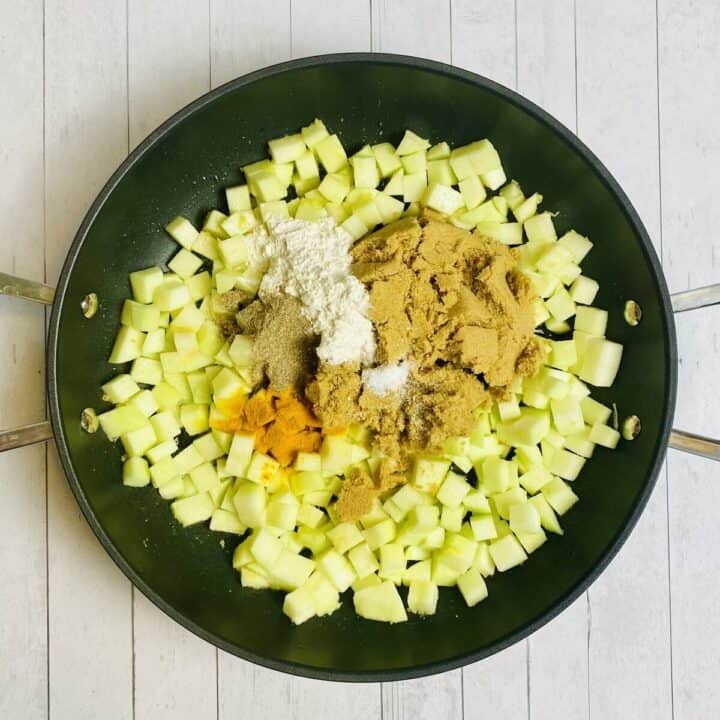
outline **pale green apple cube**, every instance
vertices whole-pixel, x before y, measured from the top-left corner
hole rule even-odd
[[[128,458],[123,464],[123,485],[130,487],[143,487],[149,484],[150,480],[149,468],[147,461],[141,457],[134,456]]]
[[[572,257],[575,263],[580,264],[588,253],[593,248],[593,243],[573,230],[569,230],[558,240],[558,244],[568,250]]]
[[[210,531],[222,532],[240,535],[244,534],[247,528],[241,524],[236,514],[222,509],[218,508],[213,511],[210,521]]]
[[[528,242],[540,242],[544,243],[553,242],[558,239],[555,230],[555,225],[553,224],[552,213],[548,212],[543,212],[528,219],[523,223],[523,227],[527,236]]]
[[[494,222],[478,222],[476,226],[477,233],[495,240],[509,246],[513,246],[522,244],[522,226],[518,223]]]
[[[356,208],[353,214],[360,219],[365,227],[371,229],[382,223],[382,217],[375,202],[372,200],[369,202]]]
[[[406,519],[403,530],[412,533],[418,533],[421,535],[425,535],[438,527],[440,520],[440,508],[436,505],[417,505],[410,510]]]
[[[183,248],[181,248],[176,255],[172,258],[168,264],[168,268],[184,280],[195,274],[203,264],[203,260],[193,253]]]
[[[379,213],[382,224],[387,225],[397,220],[401,217],[404,210],[404,204],[400,201],[388,195],[383,194],[379,194],[372,200]]]
[[[373,551],[384,545],[393,541],[396,537],[397,527],[395,522],[391,518],[387,518],[364,530],[363,529],[362,533],[369,547]]]
[[[426,560],[431,558],[431,550],[423,546],[408,546],[405,551],[405,557],[408,562],[421,561]]]
[[[391,143],[382,143],[372,146],[372,151],[374,156],[382,178],[390,177],[394,173],[402,167],[401,161],[394,148]]]
[[[502,422],[506,422],[521,417],[521,411],[518,399],[513,395],[507,400],[497,402],[497,408],[499,417]]]
[[[252,482],[262,485],[267,485],[276,473],[280,467],[279,463],[273,458],[263,453],[257,452],[253,452],[250,462],[245,473],[245,477]]]
[[[347,556],[356,574],[357,578],[362,579],[374,573],[380,568],[374,553],[366,542],[361,542],[350,549]]]
[[[326,536],[325,532],[321,528],[300,527],[297,532],[299,541],[312,552],[314,556],[317,556],[326,550],[330,547],[330,543]]]
[[[534,194],[526,198],[523,202],[512,209],[516,219],[519,223],[523,223],[536,214],[538,207],[544,198],[538,193],[534,193]]]
[[[578,500],[578,498],[567,483],[558,477],[553,479],[552,481],[543,487],[541,492],[551,507],[557,514],[562,515],[566,513]]]
[[[175,518],[185,527],[210,519],[215,509],[213,502],[208,493],[202,493],[191,497],[175,500],[171,505],[171,510]]]
[[[518,466],[516,462],[504,460],[497,457],[489,457],[483,460],[478,475],[482,482],[482,487],[485,492],[491,494],[503,492],[518,485]]]
[[[158,407],[151,391],[146,389],[139,392],[128,401],[128,405],[137,408],[144,416],[148,418],[158,411]]]
[[[425,171],[421,171],[413,174],[404,174],[402,179],[403,185],[403,199],[405,203],[420,202],[423,198],[427,189],[427,175]]]
[[[263,528],[254,531],[249,540],[248,544],[248,548],[255,561],[256,561],[267,570],[271,571],[272,567],[279,557],[285,548],[281,540],[268,530]]]
[[[612,385],[619,369],[622,356],[623,348],[621,344],[613,342],[601,337],[590,337],[586,340],[583,354],[582,363],[579,375],[582,380],[599,387],[608,387]]]
[[[544,466],[533,466],[519,477],[519,483],[529,494],[534,494],[540,491],[542,487],[552,480],[552,475]]]
[[[151,390],[153,399],[160,410],[175,410],[182,399],[182,394],[172,385],[165,380],[157,385]]]
[[[499,190],[499,195],[505,199],[512,211],[525,201],[525,196],[519,184],[514,180],[512,180]]]
[[[129,278],[134,298],[137,302],[147,304],[152,302],[155,289],[163,282],[164,278],[163,273],[160,267],[155,266],[130,273]]]
[[[163,351],[166,345],[165,330],[164,328],[158,327],[158,328],[147,333],[143,341],[142,350],[142,355],[147,357],[154,356]]]
[[[484,186],[477,175],[471,175],[461,180],[458,184],[460,192],[463,198],[465,206],[469,211],[477,207],[486,200],[486,191]]]
[[[411,585],[415,582],[429,582],[432,575],[432,560],[428,559],[415,563],[402,572],[402,585]],[[407,558],[407,551],[405,554]]]
[[[186,497],[186,476],[179,476],[157,488],[159,495],[166,500],[172,500]]]
[[[509,534],[489,544],[489,552],[496,567],[499,571],[504,572],[525,562],[527,556],[522,546],[513,534]]]
[[[268,525],[288,531],[292,531],[296,527],[299,508],[299,506],[278,500],[274,497],[267,503],[266,517],[266,521]]]
[[[559,321],[563,321],[575,315],[577,309],[575,304],[567,291],[564,287],[558,287],[551,297],[545,301],[545,306],[552,316],[554,318]]]
[[[555,242],[548,242],[544,240],[540,240],[536,242],[545,242],[544,248],[540,252],[537,258],[536,263],[537,270],[543,273],[557,276],[558,272],[570,262],[572,258],[571,254],[567,249]],[[536,218],[541,218],[548,214],[544,214],[527,221],[526,225],[536,221]]]
[[[548,361],[553,367],[566,370],[574,366],[577,361],[577,351],[575,341],[572,339],[559,341],[550,341],[551,353]]]
[[[343,592],[349,588],[356,578],[356,573],[348,560],[334,549],[330,549],[317,559],[317,565],[332,583],[338,592]]]
[[[365,540],[360,531],[354,523],[344,522],[337,525],[326,533],[337,552],[343,555],[349,550]]]
[[[320,450],[320,454],[322,465],[322,472],[326,475],[337,475],[344,474],[346,470],[353,462],[354,445],[344,437],[339,435],[328,435],[324,437]]]
[[[541,529],[535,533],[516,533],[516,536],[526,552],[529,554],[533,552],[543,545],[546,541],[547,537],[544,531]]]
[[[525,490],[519,487],[514,487],[502,493],[495,494],[492,498],[499,516],[508,521],[510,514],[510,509],[514,504],[527,502],[527,494]]]
[[[353,170],[353,175],[354,183],[357,188],[376,188],[380,181],[380,174],[374,156],[366,157],[355,156],[351,159],[351,163]]]
[[[604,424],[597,423],[592,426],[589,435],[589,440],[604,447],[612,449],[616,448],[620,438],[620,433],[616,430]]]
[[[264,487],[250,482],[242,482],[237,487],[233,498],[233,502],[239,519],[242,524],[252,528],[260,528],[264,526],[266,521],[267,494]]]
[[[585,306],[580,306],[576,308],[575,329],[593,336],[604,337],[607,326],[608,315],[607,311],[593,307]]]
[[[181,474],[186,474],[203,463],[203,459],[195,447],[189,445],[173,457]]]
[[[489,550],[489,544],[486,542],[479,542],[475,557],[473,561],[472,567],[476,568],[484,577],[488,577],[494,575],[495,571],[495,565]]]
[[[308,148],[313,148],[322,140],[328,137],[328,132],[323,122],[316,118],[312,123],[302,128],[301,135],[305,143]]]
[[[202,492],[209,491],[218,486],[220,482],[214,465],[210,462],[204,462],[189,471],[189,476],[196,488],[198,492]]]
[[[305,150],[295,161],[295,166],[297,174],[301,179],[305,179],[319,177],[319,168],[314,153],[309,150]]]
[[[258,219],[254,212],[250,209],[234,211],[223,223],[223,229],[229,238],[244,235],[258,225]],[[279,192],[282,187],[277,179],[272,175],[268,173],[269,180]],[[222,241],[218,241],[218,248],[222,258]],[[274,199],[282,199],[283,195]],[[268,201],[264,197],[261,201]],[[281,192],[286,192],[283,188]]]
[[[463,500],[463,508],[469,512],[486,513],[490,513],[490,506],[486,495],[480,490],[473,490],[467,494]]]
[[[213,261],[219,260],[220,256],[218,246],[218,238],[205,231],[201,231],[193,245],[193,252]],[[226,234],[223,230],[222,237],[226,237]]]
[[[352,214],[340,225],[354,240],[358,240],[368,233],[368,228],[362,220],[356,214]]]
[[[193,250],[196,251],[196,247],[200,234],[208,235],[209,234],[220,237],[224,237],[225,235],[222,224],[227,218],[226,214],[216,209],[212,209],[206,214],[203,224],[202,229],[195,241],[193,245]]]
[[[326,137],[316,143],[313,148],[320,161],[328,173],[332,173],[336,172],[345,166],[348,162],[347,154],[337,135],[333,134]]]
[[[154,386],[159,384],[163,378],[163,373],[161,364],[159,361],[140,356],[133,361],[130,374],[135,382]]]
[[[407,621],[407,615],[401,598],[394,584],[389,580],[378,586],[367,587],[354,593],[353,600],[356,613],[362,617],[371,620],[392,623]]]
[[[575,303],[585,305],[591,305],[594,301],[599,290],[599,284],[593,279],[580,275],[572,283],[569,293],[571,298]]]
[[[120,405],[115,408],[99,415],[98,420],[101,427],[107,436],[109,440],[113,441],[122,435],[139,429],[147,425],[148,421],[144,414],[134,406],[126,405]]]
[[[532,505],[538,512],[542,527],[547,531],[562,535],[563,532],[554,511],[543,494],[539,494],[529,498],[528,503]]]
[[[444,505],[448,507],[455,508],[460,507],[466,495],[473,489],[464,477],[452,472],[448,472],[436,494],[437,499]]]
[[[198,234],[197,230],[189,220],[181,216],[176,216],[173,220],[166,225],[165,229],[171,237],[183,247],[188,250],[192,249],[192,246]]]
[[[509,517],[509,522],[511,530],[517,535],[539,533],[541,530],[541,521],[540,516],[536,508],[528,502],[523,503],[518,503],[510,506]]]
[[[123,325],[118,331],[108,362],[112,364],[121,364],[133,360],[141,355],[143,345],[146,335],[134,328]]]
[[[404,549],[399,543],[389,543],[379,547],[380,568],[378,574],[380,578],[385,579],[392,580],[398,584],[401,579],[406,567],[406,562]]]
[[[192,301],[188,287],[179,279],[170,279],[165,281],[157,287],[154,293],[153,300],[154,305],[161,311],[171,311],[179,309],[183,307]]]
[[[157,463],[162,459],[169,457],[177,451],[177,442],[173,439],[169,439],[157,444],[146,452],[146,456],[152,465],[153,464]]]
[[[445,140],[431,147],[427,152],[428,160],[446,159],[450,157],[451,150],[449,144]]]
[[[179,469],[173,457],[166,456],[153,463],[150,467],[150,475],[153,486],[159,488],[167,484],[182,474]]]
[[[228,268],[245,267],[249,261],[250,258],[248,240],[244,235],[234,235],[227,239],[218,242],[218,249],[224,264]]]
[[[479,542],[496,538],[497,536],[497,531],[492,516],[488,514],[473,514],[470,519],[470,526],[472,530],[474,538]]]
[[[269,577],[264,569],[256,563],[252,563],[245,566],[240,569],[241,577],[241,583],[243,587],[248,587],[254,589],[265,589],[270,587]]]
[[[139,392],[141,391],[136,382],[129,374],[124,373],[116,376],[101,386],[103,394],[103,400],[118,404],[124,403]]]
[[[305,503],[303,503],[300,507],[297,514],[297,524],[306,526],[312,528],[317,528],[325,522],[326,516],[320,509],[312,505]]]
[[[412,174],[427,171],[427,166],[426,153],[423,151],[420,151],[401,157],[401,161],[403,169],[406,174]]]
[[[602,404],[590,397],[584,397],[580,402],[581,408],[585,422],[589,425],[601,424],[605,424],[612,414],[612,409]]]
[[[158,443],[152,425],[148,424],[140,428],[128,432],[120,436],[121,442],[125,451],[128,456],[142,456],[151,448]]]
[[[180,434],[181,429],[175,416],[171,411],[166,410],[156,414],[150,418],[150,422],[156,434],[158,441],[164,441],[175,437]]]
[[[333,203],[341,204],[345,199],[350,190],[350,181],[341,175],[329,173],[323,178],[318,187],[318,191],[322,194],[324,198]]]
[[[437,211],[448,215],[452,214],[464,206],[464,200],[462,195],[451,187],[434,183],[428,187],[422,199],[423,204]],[[411,176],[406,175],[406,179]]]
[[[446,186],[450,186],[457,183],[457,179],[451,167],[448,158],[443,159],[427,160],[427,168],[428,182],[431,184],[437,184]]]
[[[301,134],[289,135],[271,140],[268,143],[270,154],[274,163],[286,163],[295,161],[303,155],[307,150],[307,148]]]
[[[383,193],[390,196],[397,196],[404,195],[404,171],[401,169],[397,169],[393,174],[387,184],[383,189]]]
[[[398,146],[396,151],[398,156],[403,156],[427,150],[430,146],[429,141],[419,136],[410,130],[406,130],[400,143]]]
[[[548,468],[550,472],[563,478],[572,481],[576,479],[585,463],[585,458],[563,449],[558,449],[553,454],[549,461]]]
[[[562,435],[571,435],[582,431],[585,425],[580,404],[577,398],[568,396],[558,399],[551,399],[550,404],[554,424],[558,432]]]
[[[435,493],[444,480],[449,470],[450,465],[450,461],[445,459],[437,459],[433,458],[417,457],[414,462],[411,473],[411,481],[416,487],[428,492]]]
[[[271,586],[279,589],[292,591],[301,586],[306,582],[315,568],[315,561],[295,553],[290,550],[283,548],[272,566],[268,566],[269,575],[270,575]]]
[[[487,588],[484,580],[479,570],[472,567],[464,573],[458,578],[457,583],[459,589],[467,605],[471,607],[477,604],[488,596]]]

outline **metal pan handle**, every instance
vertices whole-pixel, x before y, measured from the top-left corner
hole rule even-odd
[[[7,295],[47,305],[52,303],[54,296],[54,289],[47,285],[0,273],[0,295]],[[45,421],[7,430],[0,431],[0,452],[52,439],[53,435],[50,423]],[[720,440],[713,439],[677,430],[672,430],[668,447],[716,460],[720,460]],[[720,303],[720,284],[674,294],[671,299],[674,312],[683,312]]]
[[[6,274],[0,272],[0,295],[5,295],[43,304],[48,306],[52,303],[55,291],[52,287]],[[53,435],[51,424],[46,420],[41,422],[6,430],[0,430],[0,452],[52,439]]]
[[[677,430],[672,430],[669,441],[669,447],[706,458],[720,461],[720,440],[697,435]],[[718,304],[720,304],[720,283],[674,294],[671,298],[673,312],[678,313]]]

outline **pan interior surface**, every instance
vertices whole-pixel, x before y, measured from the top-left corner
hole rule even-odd
[[[674,402],[675,350],[666,290],[648,240],[631,207],[593,158],[579,149],[565,130],[512,93],[466,73],[423,62],[407,63],[385,57],[353,56],[333,60],[292,63],[230,84],[180,113],[135,153],[109,184],[90,213],[69,256],[51,323],[50,398],[60,454],[81,507],[106,548],[134,582],[175,619],[223,648],[267,666],[316,677],[347,680],[397,679],[445,669],[492,653],[531,631],[576,597],[601,570],[629,531],[649,494],[661,458]],[[583,264],[583,272],[601,283],[596,304],[610,311],[608,337],[626,345],[623,363],[614,388],[593,393],[601,402],[616,403],[621,417],[636,413],[642,420],[643,434],[612,452],[599,447],[574,486],[581,500],[562,520],[565,536],[554,536],[521,567],[488,580],[489,598],[469,610],[456,589],[442,590],[437,615],[392,626],[366,621],[355,616],[350,596],[334,615],[294,627],[281,612],[282,593],[242,589],[230,559],[238,538],[211,533],[205,526],[183,529],[171,518],[170,507],[153,488],[127,489],[121,483],[121,447],[109,444],[101,431],[91,436],[79,428],[82,408],[105,409],[99,387],[119,370],[107,364],[122,301],[129,295],[128,273],[170,259],[177,247],[162,228],[177,213],[199,223],[207,209],[224,206],[223,188],[241,181],[240,166],[265,156],[267,139],[295,131],[320,116],[352,152],[367,142],[398,142],[406,126],[435,142],[442,139],[456,145],[487,136],[498,149],[509,178],[517,179],[527,192],[541,191],[545,209],[554,209],[559,233],[572,227],[591,238],[596,246]],[[100,297],[100,311],[89,321],[79,311],[81,298],[93,290]],[[632,329],[622,319],[626,299],[641,303],[643,321]]]

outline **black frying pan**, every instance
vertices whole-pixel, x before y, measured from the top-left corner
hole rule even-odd
[[[0,450],[54,437],[69,483],[86,518],[109,554],[133,583],[171,617],[218,647],[259,664],[293,673],[332,680],[395,680],[445,670],[483,658],[527,636],[576,599],[602,571],[632,530],[649,497],[670,438],[676,391],[676,352],[671,300],[649,237],[625,194],[595,156],[566,128],[523,97],[482,77],[434,62],[394,56],[358,54],[317,57],[282,64],[247,75],[210,92],[176,114],[146,139],[117,170],[89,209],[69,252],[55,290],[0,275],[0,292],[53,303],[47,352],[50,422],[0,434]],[[281,593],[243,589],[230,563],[235,537],[229,536],[221,549],[218,535],[201,526],[183,530],[171,517],[169,506],[152,487],[139,490],[122,487],[120,448],[80,427],[83,408],[104,409],[99,386],[113,374],[108,357],[131,270],[168,261],[176,247],[161,228],[178,213],[200,221],[206,211],[223,204],[222,189],[241,180],[239,166],[265,156],[267,139],[295,131],[317,116],[338,132],[349,149],[384,139],[397,142],[404,128],[458,145],[487,135],[498,148],[508,174],[529,191],[542,191],[545,207],[556,211],[559,231],[574,227],[596,242],[582,269],[601,284],[597,304],[609,310],[608,336],[625,344],[623,363],[614,388],[594,393],[603,403],[616,402],[621,418],[634,413],[643,421],[641,435],[612,452],[599,448],[575,485],[581,501],[563,520],[564,538],[553,537],[525,565],[489,580],[489,599],[469,610],[457,590],[443,591],[437,615],[393,626],[365,621],[354,614],[351,600],[332,616],[294,627],[281,613]],[[718,301],[717,286],[676,298],[677,310]],[[718,456],[716,443],[676,433],[673,441],[692,451]],[[638,301],[644,313],[640,324],[631,328],[622,317],[627,299]],[[99,297],[99,311],[89,318],[82,312],[92,291]]]

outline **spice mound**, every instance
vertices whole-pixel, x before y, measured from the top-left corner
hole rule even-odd
[[[369,289],[371,317],[377,334],[377,358],[382,367],[363,370],[358,363],[322,364],[305,392],[324,428],[341,428],[357,422],[373,431],[378,448],[388,460],[391,473],[403,477],[413,452],[437,449],[446,438],[471,432],[477,408],[489,410],[493,397],[504,397],[517,378],[535,375],[545,357],[536,336],[533,305],[537,297],[528,279],[517,270],[517,254],[505,245],[428,217],[403,219],[366,237],[353,247],[353,272]],[[358,517],[354,510],[363,508],[381,491],[380,484],[359,476],[345,483],[338,500],[338,511],[345,520]]]
[[[295,459],[298,452],[314,452],[318,450],[321,442],[320,423],[304,402],[289,389],[282,392],[265,389],[261,389],[245,401],[237,403],[234,414],[229,417],[215,420],[210,424],[215,429],[227,432],[243,432],[254,433],[256,450],[273,456],[283,467],[290,465]]]

